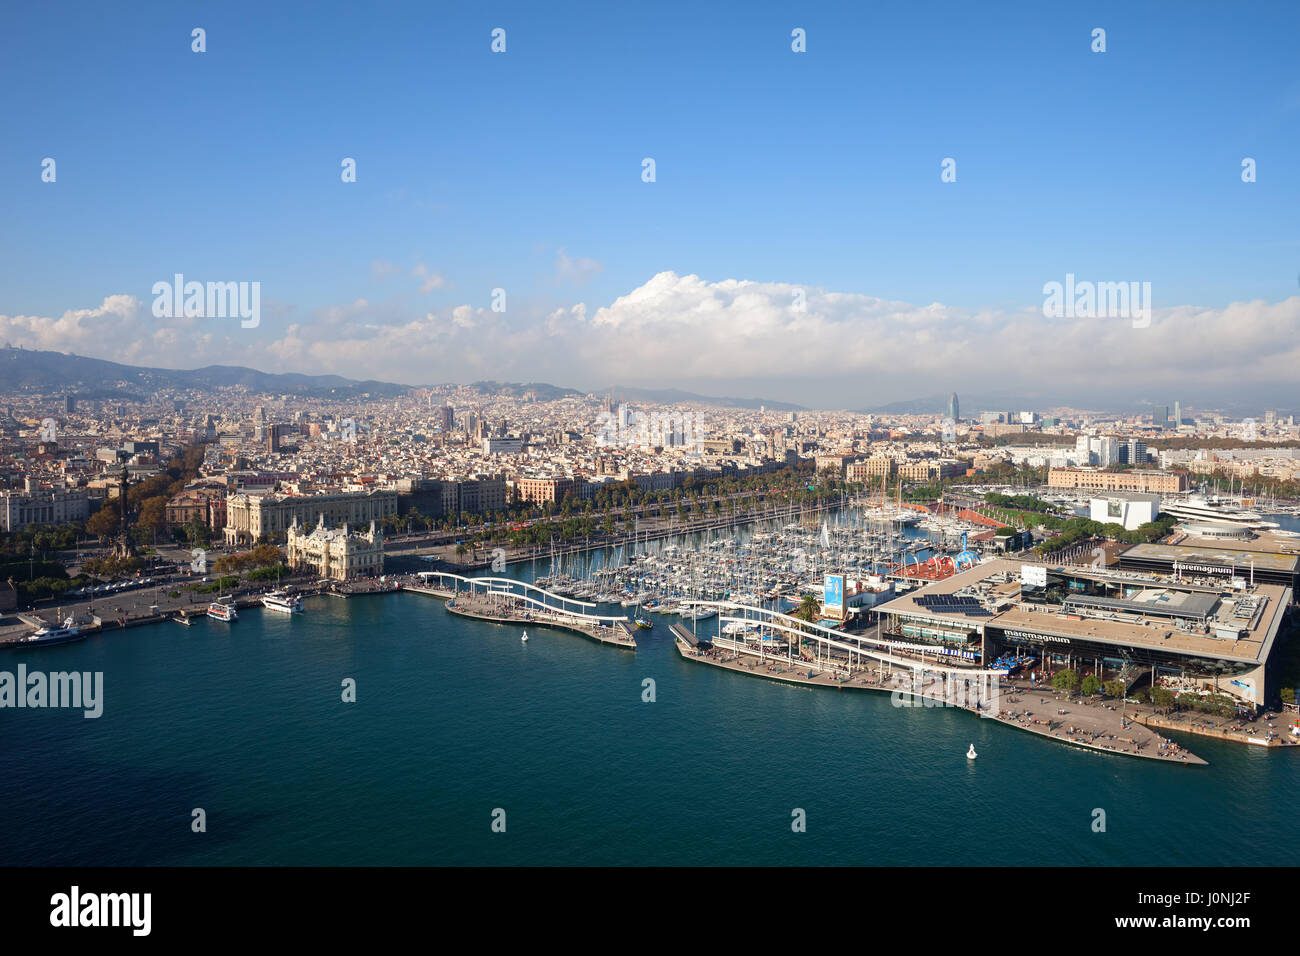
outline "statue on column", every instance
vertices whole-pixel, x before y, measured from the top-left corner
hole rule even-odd
[[[127,558],[135,556],[136,551],[134,543],[130,535],[128,497],[129,478],[127,469],[124,464],[121,473],[118,488],[120,515],[120,532],[114,547],[114,556],[120,558]]]

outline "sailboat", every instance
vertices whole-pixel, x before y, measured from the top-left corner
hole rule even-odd
[[[970,746],[966,755],[968,759],[973,760],[977,758],[977,754],[972,743]]]
[[[529,639],[526,630],[522,632],[521,642],[527,642]]]

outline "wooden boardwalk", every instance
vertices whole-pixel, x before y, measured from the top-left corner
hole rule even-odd
[[[546,608],[501,593],[477,594],[431,585],[404,585],[403,590],[426,594],[447,601],[446,610],[452,614],[496,623],[561,629],[580,634],[599,643],[631,650],[636,650],[634,625],[625,619],[599,620],[592,616]]]

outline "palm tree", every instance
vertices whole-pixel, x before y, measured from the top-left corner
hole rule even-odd
[[[810,594],[804,594],[798,607],[791,612],[791,616],[796,617],[808,622],[814,622],[820,615],[820,603],[814,595]]]

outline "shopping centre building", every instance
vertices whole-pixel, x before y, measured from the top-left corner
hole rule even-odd
[[[1008,660],[1012,668],[1041,675],[1066,667],[1107,680],[1122,678],[1132,687],[1154,683],[1190,692],[1228,694],[1244,706],[1266,706],[1277,696],[1278,638],[1295,599],[1295,557],[1288,577],[1284,559],[1265,569],[1256,557],[1253,579],[1245,552],[1227,564],[1203,563],[1193,554],[1151,552],[1149,544],[1137,555],[1109,567],[1065,567],[998,558],[911,591],[877,608],[885,630],[911,640],[934,644],[957,660],[975,660],[990,668]],[[1157,561],[1169,561],[1169,567],[1154,567]]]

